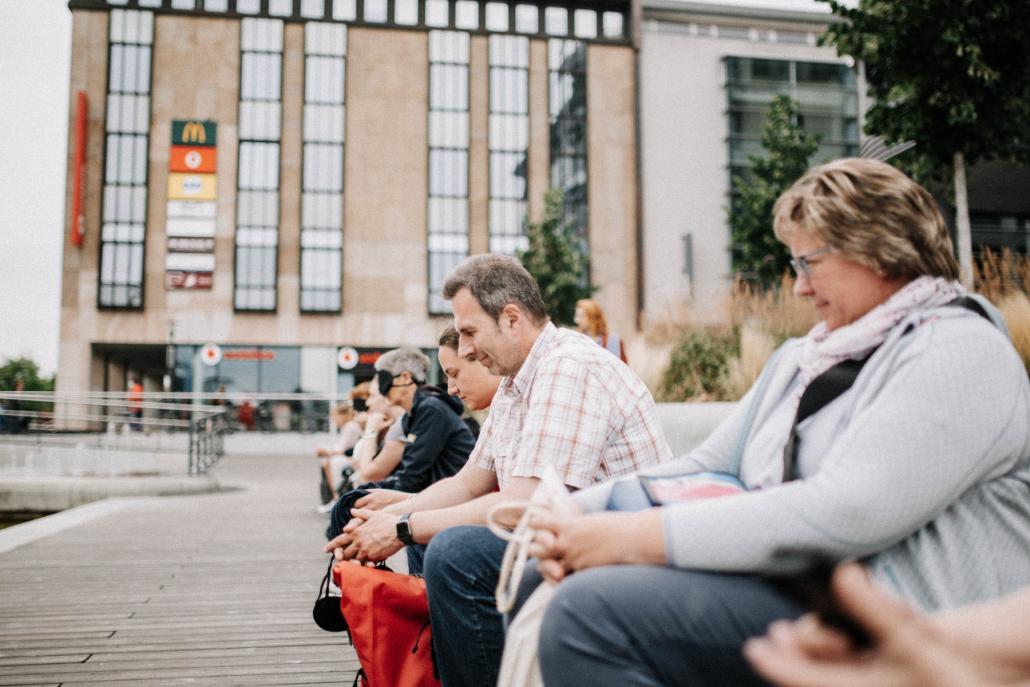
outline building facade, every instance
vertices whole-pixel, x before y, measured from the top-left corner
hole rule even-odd
[[[565,190],[565,216],[581,233],[590,251],[591,276],[616,328],[631,329],[637,316],[638,255],[635,61],[630,2],[487,2],[449,0],[70,0],[73,17],[70,136],[58,383],[60,391],[124,390],[129,376],[139,376],[148,389],[159,389],[167,373],[173,390],[342,393],[366,375],[378,351],[401,345],[431,347],[450,318],[439,289],[447,272],[467,255],[490,251],[510,253],[524,245],[524,221],[539,218],[548,187]]]

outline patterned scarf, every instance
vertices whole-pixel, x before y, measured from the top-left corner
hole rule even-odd
[[[831,331],[827,329],[825,322],[820,322],[813,327],[805,338],[800,359],[801,384],[795,400],[799,401],[802,393],[815,378],[838,363],[851,358],[860,359],[880,345],[895,326],[912,312],[937,307],[967,294],[966,290],[958,283],[938,277],[922,276],[912,281],[854,322]]]

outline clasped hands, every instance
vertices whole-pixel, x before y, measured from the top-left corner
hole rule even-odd
[[[396,524],[400,518],[399,514],[386,510],[389,506],[407,499],[411,494],[390,490],[375,490],[357,501],[351,511],[352,518],[343,529],[341,534],[327,543],[324,548],[324,552],[333,553],[337,561],[351,560],[371,564],[383,561],[404,546],[396,537]]]

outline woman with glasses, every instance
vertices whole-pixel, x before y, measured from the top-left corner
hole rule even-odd
[[[672,503],[635,512],[605,511],[615,488],[611,483],[579,492],[577,500],[587,513],[567,520],[540,519],[536,550],[544,576],[560,583],[544,616],[539,644],[541,669],[547,685],[762,685],[741,654],[746,639],[762,634],[773,620],[798,617],[805,608],[764,575],[823,561],[859,559],[874,578],[903,599],[929,612],[1003,596],[1030,581],[1030,383],[997,310],[958,284],[958,269],[945,223],[931,195],[889,164],[848,158],[812,169],[777,201],[774,220],[775,235],[789,247],[797,275],[795,294],[812,302],[822,320],[803,338],[784,343],[731,415],[695,452],[659,470],[666,475],[707,471],[737,476],[747,491],[719,498]]]

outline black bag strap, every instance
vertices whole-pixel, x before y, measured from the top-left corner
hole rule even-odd
[[[784,451],[783,483],[794,479],[799,443],[797,427],[801,422],[817,412],[837,398],[851,387],[864,365],[877,349],[875,348],[860,360],[851,359],[841,362],[827,370],[813,380],[805,390],[799,402],[799,406]],[[967,295],[953,299],[944,305],[964,308],[990,321],[990,317],[980,302]],[[914,328],[910,326],[905,333]]]
[[[810,383],[801,396],[797,413],[794,419],[784,451],[783,483],[795,479],[795,469],[799,445],[797,427],[801,422],[817,412],[837,398],[852,386],[860,371],[876,349],[872,350],[865,358],[859,360],[848,359],[830,368],[818,376]]]

